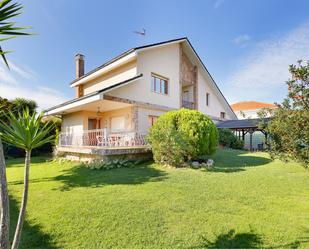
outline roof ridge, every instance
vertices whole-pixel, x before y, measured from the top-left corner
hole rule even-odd
[[[162,41],[163,42],[151,43],[146,45],[134,47],[129,49],[122,53],[116,56],[97,67],[84,74],[84,75],[78,78],[73,80],[70,84],[71,85],[76,82],[83,78],[84,78],[101,69],[115,61],[132,52],[137,50],[149,47],[161,45],[165,44],[182,40],[187,39],[185,40],[189,41],[187,37],[183,37],[179,38],[173,39]]]

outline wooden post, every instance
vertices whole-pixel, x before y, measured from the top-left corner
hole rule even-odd
[[[250,151],[253,151],[253,144],[252,141],[253,143],[252,139],[252,135],[254,131],[250,130],[249,132],[250,136]]]

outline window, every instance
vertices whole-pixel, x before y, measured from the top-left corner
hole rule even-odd
[[[206,106],[209,106],[209,98],[210,94],[208,93],[206,93]]]
[[[154,125],[155,121],[156,122],[158,118],[158,116],[149,115],[148,117],[149,125],[150,127]]]
[[[220,118],[223,119],[225,119],[225,112],[221,112],[220,114]]]
[[[151,79],[151,90],[154,92],[163,94],[167,95],[168,93],[168,80],[166,78],[152,74]]]
[[[111,120],[111,129],[113,132],[116,131],[121,131],[125,130],[125,119],[122,115],[121,117],[112,117]]]

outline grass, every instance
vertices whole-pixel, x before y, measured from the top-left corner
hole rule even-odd
[[[203,170],[166,168],[155,164],[144,165],[129,169],[125,168],[106,171],[91,170],[83,167],[77,163],[68,162],[62,163],[47,161],[43,158],[33,158],[31,169],[30,197],[26,223],[22,238],[21,248],[149,248],[305,248],[309,248],[309,172],[295,163],[285,164],[279,161],[271,161],[265,153],[242,153],[235,151],[221,151],[214,156],[215,167],[210,173]],[[11,204],[12,226],[15,225],[22,188],[23,170],[22,159],[8,160],[8,176]]]

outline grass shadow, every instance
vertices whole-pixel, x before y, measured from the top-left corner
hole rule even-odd
[[[215,154],[213,158],[215,162],[215,165],[213,169],[210,170],[213,172],[218,172],[231,173],[244,171],[247,169],[246,168],[263,166],[269,164],[272,160],[269,158],[264,157],[254,153],[248,155],[248,152],[233,150],[223,150],[219,153]]]
[[[100,187],[106,185],[117,185],[122,184],[129,185],[140,184],[151,181],[163,181],[166,177],[166,173],[153,167],[149,163],[141,165],[128,168],[121,168],[109,170],[94,170],[87,168],[83,165],[79,165],[74,167],[67,170],[63,170],[61,175],[55,177],[51,180],[61,181],[64,185],[59,190],[66,191],[76,187]]]
[[[263,243],[261,237],[258,235],[252,232],[242,233],[236,233],[234,229],[232,229],[226,233],[218,235],[214,241],[209,241],[206,237],[202,236],[201,240],[203,241],[198,245],[194,247],[191,248],[193,249],[198,249],[207,248],[211,249],[218,248],[259,248],[263,247]]]
[[[60,181],[64,185],[54,190],[68,191],[73,188],[78,187],[100,187],[106,185],[117,185],[124,184],[129,185],[140,184],[151,181],[163,181],[166,177],[167,173],[161,170],[157,169],[152,166],[153,162],[149,162],[141,165],[134,166],[127,168],[117,168],[109,170],[102,170],[88,169],[84,164],[77,165],[71,168],[62,170],[60,175],[53,177],[48,177],[32,179],[29,180],[29,183],[36,183],[52,181]],[[22,185],[24,180],[17,180],[15,181],[10,181],[9,184],[12,185]]]
[[[302,240],[289,243],[285,244],[277,245],[268,247],[263,245],[263,241],[261,236],[251,231],[251,232],[240,233],[236,233],[233,228],[226,233],[218,235],[213,241],[208,240],[206,237],[202,236],[201,239],[201,243],[196,246],[190,248],[193,249],[201,249],[206,248],[210,249],[225,248],[257,248],[274,249],[285,248],[296,249],[300,247],[303,243],[307,243],[309,241]]]
[[[41,248],[48,249],[56,249],[58,248],[52,240],[52,237],[48,234],[44,233],[39,225],[33,225],[29,223],[26,218],[24,222],[22,233],[21,240],[19,248],[22,249],[37,249]],[[10,241],[12,242],[19,212],[19,207],[16,200],[10,196]]]
[[[145,182],[152,181],[161,181],[166,177],[166,173],[157,169],[156,169],[147,164],[143,165],[129,168],[123,168],[108,170],[93,170],[89,169],[82,165],[74,167],[68,170],[64,170],[62,175],[55,177],[54,180],[60,181],[65,184],[61,188],[61,190],[69,190],[75,187],[99,187],[104,185],[135,184],[141,184]]]
[[[41,165],[39,164],[43,163],[48,162],[52,160],[52,156],[48,155],[50,156],[42,156],[36,157],[38,156],[32,157],[31,158],[31,166]],[[6,167],[12,167],[10,166],[17,167],[24,167],[24,158],[16,158],[12,159],[6,160]]]

